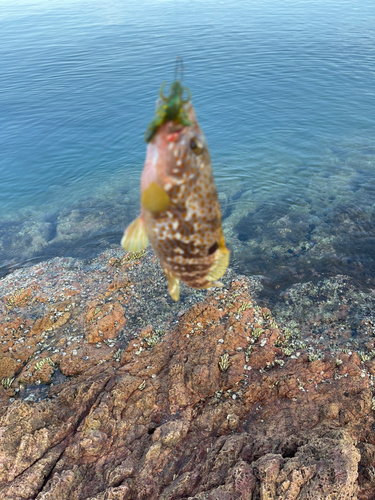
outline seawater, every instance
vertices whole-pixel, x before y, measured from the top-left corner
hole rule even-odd
[[[142,136],[153,114],[160,83],[173,81],[176,55],[184,60],[183,83],[190,88],[200,124],[207,137],[223,213],[223,223],[235,271],[261,276],[270,294],[292,284],[338,274],[349,274],[368,287],[375,286],[374,242],[375,238],[375,5],[374,0],[270,0],[254,1],[232,0],[136,0],[102,2],[97,0],[0,0],[0,276],[25,265],[55,256],[91,257],[105,248],[118,246],[123,229],[139,211],[139,180],[146,152]]]

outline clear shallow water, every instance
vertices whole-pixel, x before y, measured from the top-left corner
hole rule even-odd
[[[371,286],[375,273],[372,251],[375,240],[375,90],[375,5],[373,1],[296,1],[266,0],[262,2],[151,0],[120,2],[40,0],[30,1],[1,0],[0,5],[0,255],[2,275],[20,265],[57,255],[90,255],[110,245],[117,245],[123,228],[138,213],[138,185],[145,154],[144,131],[152,115],[160,82],[173,80],[175,56],[182,56],[185,64],[184,83],[190,87],[200,123],[208,139],[224,213],[224,224],[235,267],[240,272],[263,275],[271,289],[331,273],[350,273]]]

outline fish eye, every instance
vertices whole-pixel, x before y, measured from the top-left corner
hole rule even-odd
[[[204,149],[204,145],[203,144],[200,140],[196,138],[192,138],[190,141],[190,147],[194,153],[198,155],[202,153]]]

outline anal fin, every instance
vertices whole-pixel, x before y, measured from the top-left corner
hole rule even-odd
[[[147,247],[148,243],[148,238],[142,218],[140,216],[131,223],[126,230],[121,240],[121,244],[124,249],[130,252],[137,252]]]
[[[174,301],[179,301],[180,291],[179,279],[174,276],[169,270],[165,269],[163,269],[164,272],[167,279],[169,291],[169,293],[171,297]]]

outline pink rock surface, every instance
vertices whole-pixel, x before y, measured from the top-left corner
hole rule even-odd
[[[166,311],[164,325],[151,315],[144,318],[146,325],[127,331],[134,315],[141,314],[136,297],[140,282],[144,287],[151,274],[144,272],[157,266],[152,256],[147,254],[138,261],[109,260],[108,253],[99,258],[101,263],[94,275],[70,266],[62,258],[27,270],[1,281],[1,376],[14,379],[8,389],[0,389],[0,498],[4,500],[62,500],[243,499],[247,500],[354,499],[369,500],[375,498],[375,442],[371,379],[372,361],[363,362],[356,354],[340,353],[340,364],[327,346],[318,360],[309,360],[308,348],[299,350],[299,356],[287,356],[284,326],[276,324],[270,311],[257,305],[252,294],[252,280],[238,277],[231,279],[227,287],[210,291],[196,304],[169,305],[163,295],[155,299]],[[32,389],[38,397],[29,397]]]

